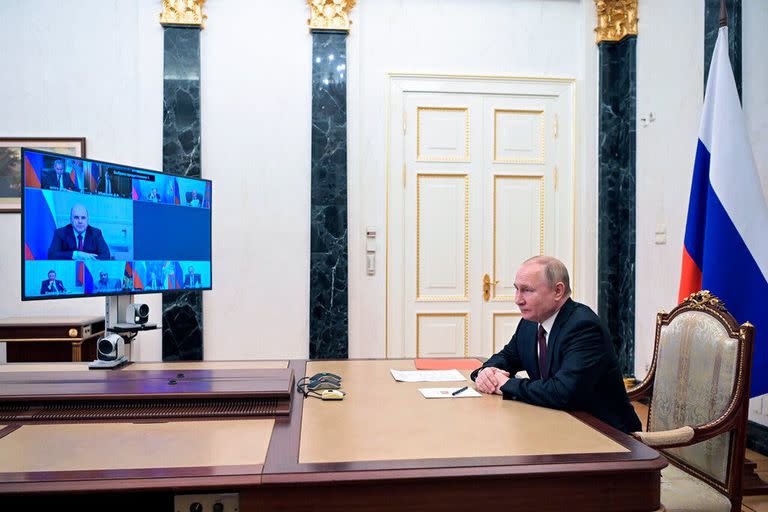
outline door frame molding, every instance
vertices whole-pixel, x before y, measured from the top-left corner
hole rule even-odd
[[[576,257],[577,233],[575,222],[577,190],[580,185],[576,182],[578,154],[576,142],[577,112],[576,82],[575,78],[549,77],[516,77],[512,76],[400,73],[388,73],[387,101],[386,180],[385,315],[385,357],[405,357],[408,353],[405,344],[404,322],[405,306],[405,275],[404,271],[405,251],[403,239],[405,230],[402,162],[404,158],[404,130],[403,107],[406,93],[524,94],[540,95],[544,89],[555,95],[569,93],[571,97],[571,133],[572,159],[570,180],[572,197],[571,230],[573,240],[571,277],[573,289],[576,275],[585,275]]]

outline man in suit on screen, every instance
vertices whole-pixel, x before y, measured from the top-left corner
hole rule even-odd
[[[606,327],[589,307],[571,300],[568,272],[564,264],[553,257],[539,256],[525,261],[518,271],[514,283],[516,290],[515,302],[519,307],[522,319],[509,343],[499,352],[488,359],[482,367],[472,373],[471,378],[476,381],[478,391],[503,395],[504,399],[516,399],[535,405],[559,409],[584,411],[612,426],[625,432],[639,431],[642,425],[628,400],[617,358]],[[530,378],[515,378],[515,373],[524,369]]]
[[[65,292],[65,289],[61,280],[56,280],[56,273],[53,269],[48,272],[48,279],[42,281],[40,293],[41,295],[48,294]]]
[[[48,259],[55,260],[107,260],[111,259],[110,251],[100,230],[89,225],[87,209],[81,204],[77,204],[72,207],[70,217],[71,222],[66,226],[57,229],[54,233],[48,252]]]
[[[150,276],[145,288],[147,290],[158,290],[163,288],[163,284],[161,280],[157,276],[155,271],[150,272]]]
[[[185,276],[184,281],[184,288],[195,288],[200,286],[201,282],[201,278],[200,274],[195,274],[193,265],[188,267],[188,272]]]
[[[49,170],[43,173],[41,186],[43,189],[64,190],[68,190],[72,191],[76,189],[75,185],[69,175],[64,172],[64,160],[60,159],[56,159],[53,164],[53,171]]]

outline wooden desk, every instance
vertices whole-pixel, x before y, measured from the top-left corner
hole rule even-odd
[[[96,360],[96,341],[105,331],[104,317],[11,317],[0,319],[0,342],[6,343],[6,358],[8,362],[69,361],[77,362]]]
[[[19,500],[20,505],[39,498],[41,493],[63,493],[56,499],[82,502],[85,494],[107,499],[151,500],[167,501],[174,493],[239,492],[241,510],[461,510],[496,507],[530,510],[571,510],[654,511],[659,509],[660,471],[667,463],[657,452],[589,416],[540,408],[494,396],[426,401],[418,394],[417,387],[441,386],[429,383],[395,383],[388,368],[413,369],[412,361],[375,361],[289,362],[298,377],[324,370],[341,374],[348,396],[340,403],[294,397],[290,419],[214,422],[177,422],[130,425],[123,424],[33,425],[0,428],[0,491],[0,501]]]

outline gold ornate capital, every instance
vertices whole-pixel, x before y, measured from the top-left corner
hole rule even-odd
[[[160,14],[160,23],[163,25],[173,25],[196,26],[204,29],[204,22],[207,16],[202,13],[202,7],[205,0],[162,0],[162,6],[163,10]]]
[[[638,19],[637,15],[638,11],[638,0],[594,0],[597,12],[596,42],[599,43],[603,41],[619,41],[628,35],[637,35],[638,31],[637,27]]]
[[[350,27],[349,13],[355,5],[357,0],[306,0],[310,8],[310,17],[308,21],[310,30],[336,30],[349,31]]]

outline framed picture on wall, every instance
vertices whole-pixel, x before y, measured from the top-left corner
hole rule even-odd
[[[24,147],[68,155],[82,157],[86,157],[86,145],[85,138],[62,138],[54,137],[48,138],[0,137],[0,213],[21,212],[21,190],[22,184],[21,161],[21,148]]]

